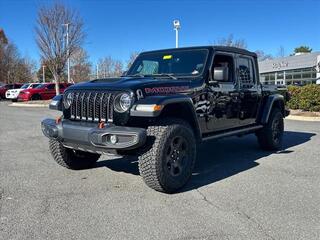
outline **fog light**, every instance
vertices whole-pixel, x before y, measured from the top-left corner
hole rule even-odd
[[[115,135],[111,135],[110,137],[110,141],[112,144],[116,144],[118,140],[117,136]]]

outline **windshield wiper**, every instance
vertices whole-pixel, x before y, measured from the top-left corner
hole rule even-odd
[[[178,79],[174,76],[172,75],[174,74],[166,73],[162,73],[158,74],[152,74],[152,76],[166,76],[171,78],[175,80],[176,80]]]
[[[124,77],[144,77],[146,76],[138,73],[136,74],[128,75],[124,75]]]

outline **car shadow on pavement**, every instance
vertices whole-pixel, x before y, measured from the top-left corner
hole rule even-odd
[[[97,162],[95,167],[106,167],[114,171],[121,172],[129,173],[135,175],[139,175],[138,162],[138,161],[137,157],[127,157],[109,156],[110,159],[106,160],[101,160]]]
[[[268,151],[264,151],[259,148],[256,137],[253,134],[245,136],[241,138],[235,137],[216,140],[206,142],[198,148],[198,155],[193,174],[190,180],[184,188],[180,192],[188,191],[216,182],[252,168],[260,165],[256,161],[271,154],[289,154],[295,151],[290,148],[309,141],[315,134],[313,133],[299,132],[285,131],[283,141],[283,146],[281,150],[276,152]],[[96,164],[96,167],[106,167],[114,171],[139,175],[138,165],[138,161],[136,157],[115,157],[115,159],[104,160],[100,161]]]
[[[280,151],[265,151],[260,149],[255,135],[251,134],[242,138],[234,137],[204,143],[199,149],[198,157],[193,174],[189,182],[181,191],[182,192],[194,189],[213,183],[260,165],[255,161],[272,154],[289,154],[295,151],[290,148],[309,141],[315,134],[312,133],[285,131],[283,139],[283,145]]]

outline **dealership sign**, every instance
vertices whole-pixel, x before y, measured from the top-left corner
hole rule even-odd
[[[279,69],[283,68],[288,67],[289,63],[288,65],[288,62],[282,61],[283,62],[273,63],[272,65],[274,70],[275,69]]]

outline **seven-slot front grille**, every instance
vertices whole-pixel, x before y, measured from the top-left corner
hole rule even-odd
[[[102,121],[106,121],[113,122],[113,107],[114,93],[110,92],[90,91],[72,91],[71,93],[73,94],[72,101],[70,108],[70,119],[74,120],[93,121],[98,122]],[[65,96],[66,96],[70,93],[66,93]]]

